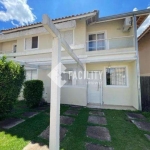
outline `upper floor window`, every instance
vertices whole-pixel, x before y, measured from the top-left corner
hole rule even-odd
[[[115,67],[117,68],[114,67],[112,68],[106,68],[106,85],[122,86],[126,86],[127,84],[126,68],[127,67]]]
[[[104,50],[106,49],[105,40],[105,33],[100,33],[96,34],[90,34],[88,35],[87,48],[88,51],[91,51]]]
[[[68,44],[71,45],[73,44],[73,30],[66,30],[68,31],[63,31],[61,32],[61,36],[65,39]]]
[[[25,39],[25,48],[26,50],[31,49],[39,48],[38,47],[38,36],[34,36],[36,37],[30,37]]]

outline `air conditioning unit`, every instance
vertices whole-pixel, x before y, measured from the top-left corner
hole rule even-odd
[[[129,31],[129,30],[132,26],[132,21],[131,17],[127,17],[126,19],[125,17],[123,28],[123,32],[125,32]]]

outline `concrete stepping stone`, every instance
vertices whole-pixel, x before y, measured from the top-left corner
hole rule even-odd
[[[71,125],[74,121],[75,119],[71,117],[65,116],[60,116],[60,124],[69,125]]]
[[[38,114],[38,112],[25,112],[25,114],[24,112],[22,116],[24,117],[31,118]]]
[[[94,126],[88,126],[87,129],[86,133],[87,137],[93,138],[96,139],[103,141],[111,141],[111,137],[110,136],[109,131],[106,127]]]
[[[150,141],[150,135],[146,134],[144,134],[149,141]]]
[[[74,110],[68,110],[63,114],[68,115],[77,116],[79,112],[80,111]]]
[[[88,143],[86,145],[86,150],[113,150],[113,148],[112,147],[108,147],[94,144]]]
[[[47,140],[49,139],[49,125],[46,129],[47,130],[45,130],[38,136],[40,137]],[[62,141],[66,134],[68,130],[66,128],[62,127],[60,127],[60,141]]]
[[[103,125],[107,125],[107,122],[105,117],[95,116],[89,116],[88,121],[88,123],[96,124]]]
[[[46,106],[42,107],[39,107],[34,110],[36,111],[44,111],[48,109],[49,107],[50,106]]]
[[[104,116],[104,113],[98,110],[94,110],[96,111],[90,111],[89,114],[92,115]]]
[[[90,111],[102,111],[102,109],[98,108],[90,108]]]
[[[47,145],[42,145],[44,144],[30,142],[27,146],[22,149],[25,150],[49,150],[49,149]]]
[[[128,118],[130,119],[134,119],[145,120],[146,119],[142,114],[132,113],[127,113]]]
[[[7,119],[3,121],[0,122],[0,128],[7,129],[9,129],[25,121],[25,120],[18,118],[11,118]]]
[[[145,131],[150,131],[150,122],[143,122],[139,121],[131,120],[133,124],[134,123],[137,127],[138,128]]]
[[[69,109],[77,110],[81,110],[81,108],[83,107],[79,106],[72,105],[72,107],[71,105]]]

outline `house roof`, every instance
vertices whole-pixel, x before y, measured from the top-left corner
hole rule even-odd
[[[98,10],[94,10],[94,11],[89,12],[75,15],[67,16],[59,18],[53,19],[52,20],[54,24],[63,22],[71,20],[83,18],[85,17],[97,15],[98,18],[98,14],[99,12]],[[6,33],[14,32],[19,30],[31,28],[42,26],[42,22],[39,22],[35,23],[27,25],[17,27],[6,29],[1,30],[1,32],[5,34]]]
[[[144,32],[138,37],[138,42],[141,38],[142,40],[142,36],[143,37],[148,33],[150,32],[150,26],[148,26]]]
[[[96,21],[97,23],[100,22],[106,21],[119,19],[132,16],[135,15],[137,16],[137,27],[140,27],[141,25],[145,20],[149,14],[150,13],[150,9],[147,9],[143,10],[137,11],[126,13],[115,15],[99,18],[98,19],[99,13],[99,12],[100,11],[96,10],[89,12],[81,14],[74,15],[62,17],[60,18],[52,19],[53,23],[55,24],[68,21],[72,20],[79,19],[87,17],[96,16]],[[30,28],[43,27],[42,22],[38,22],[36,23],[31,24],[17,27],[13,28],[12,28],[1,30],[1,33],[5,34],[14,32],[22,30],[25,30]]]
[[[128,17],[131,17],[135,15],[136,17],[137,15],[137,27],[138,29],[141,25],[143,23],[150,13],[150,9],[143,9],[145,10],[135,11],[134,11],[126,13],[115,15],[105,17],[99,18],[97,22],[101,22],[113,20],[120,19]]]

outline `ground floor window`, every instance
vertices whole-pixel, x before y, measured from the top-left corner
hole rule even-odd
[[[37,78],[37,70],[35,69],[33,70],[26,70],[26,80],[36,80]]]
[[[126,68],[127,67],[116,67],[118,68],[113,67],[111,68],[106,68],[106,85],[110,85],[121,86],[126,86],[127,84]]]

